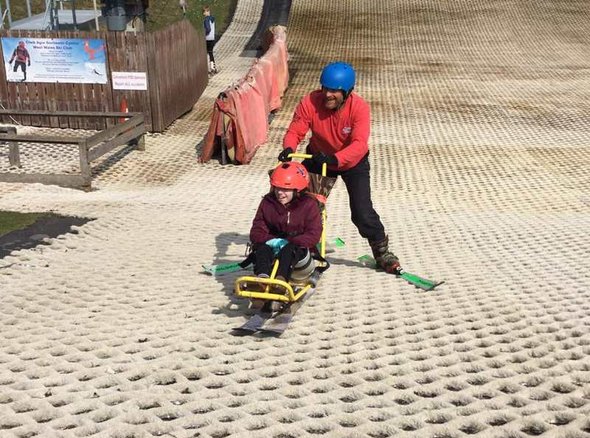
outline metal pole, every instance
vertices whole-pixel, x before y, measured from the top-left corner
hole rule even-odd
[[[51,0],[46,3],[46,12],[49,11],[49,28],[50,30],[54,30],[54,17],[53,4],[53,0]]]
[[[26,0],[27,11],[28,17],[31,17],[32,14],[31,9],[31,5],[30,0]]]
[[[72,2],[72,15],[74,27],[75,30],[78,30],[77,24],[76,13],[75,0],[71,0]]]
[[[11,13],[10,0],[6,0],[6,9],[8,12],[7,17],[8,19],[9,29],[12,25],[12,18]]]
[[[99,23],[97,13],[97,5],[96,0],[93,0],[94,13],[95,23],[96,31],[99,31]]]
[[[54,30],[59,30],[59,11],[57,10],[56,1],[57,0],[53,0],[54,15],[55,21],[55,25]]]

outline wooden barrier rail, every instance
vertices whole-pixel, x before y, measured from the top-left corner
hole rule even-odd
[[[58,144],[77,144],[79,151],[80,175],[0,172],[0,182],[38,183],[60,185],[58,186],[89,189],[91,185],[91,162],[111,151],[119,146],[128,144],[136,146],[138,150],[145,150],[145,141],[144,137],[146,130],[144,115],[140,113],[132,113],[110,112],[105,113],[89,112],[59,112],[62,116],[117,118],[126,118],[127,120],[88,137],[71,137],[36,135],[17,135],[15,127],[0,127],[0,143],[9,143],[9,160],[10,166],[22,167],[20,162],[19,143]],[[5,114],[14,115],[47,115],[47,111],[21,110],[0,110],[0,116]]]

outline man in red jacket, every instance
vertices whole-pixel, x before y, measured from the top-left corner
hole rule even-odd
[[[313,155],[312,159],[304,160],[303,163],[309,172],[320,174],[323,162],[328,165],[328,176],[341,176],[348,191],[352,220],[362,236],[368,240],[375,258],[380,267],[390,273],[399,274],[401,270],[399,259],[389,249],[389,240],[379,216],[373,207],[370,189],[370,167],[368,159],[368,142],[370,130],[370,108],[366,101],[353,91],[355,83],[355,71],[348,63],[336,62],[328,65],[323,69],[320,79],[321,90],[317,90],[304,97],[296,108],[293,118],[283,140],[283,150],[279,156],[279,161],[289,161],[288,155],[296,150],[310,129],[312,134],[306,152]]]

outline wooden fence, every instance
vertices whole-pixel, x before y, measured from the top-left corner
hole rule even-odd
[[[11,166],[21,167],[20,154],[20,144],[26,145],[37,144],[48,144],[58,149],[64,145],[78,145],[80,174],[0,172],[0,182],[11,182],[53,184],[66,187],[91,189],[91,162],[97,159],[116,148],[128,144],[133,144],[140,150],[145,150],[145,143],[144,136],[146,129],[144,122],[144,115],[140,113],[99,112],[76,112],[77,117],[120,120],[124,116],[130,116],[126,120],[88,137],[75,137],[36,135],[17,135],[15,127],[0,127],[0,141],[9,145],[9,162]],[[38,111],[30,110],[14,111],[14,115],[37,115]],[[73,114],[68,112],[57,112],[56,117],[67,117]],[[5,114],[6,110],[0,110],[0,115]]]
[[[5,110],[33,110],[53,112],[61,111],[106,112],[120,111],[122,101],[125,96],[129,112],[140,112],[144,115],[147,131],[161,132],[180,116],[191,110],[206,87],[208,79],[207,66],[207,56],[204,38],[186,19],[155,32],[119,32],[107,31],[91,32],[69,31],[1,31],[0,36],[8,37],[88,39],[103,39],[105,44],[108,80],[106,84],[7,82],[6,73],[6,62],[0,70],[0,103]],[[48,116],[31,115],[25,116],[0,116],[0,122],[12,123],[16,120],[23,125],[49,127],[103,130],[112,123],[109,118],[96,118],[52,115]],[[111,71],[122,72],[147,72],[148,90],[113,90],[111,77]],[[4,60],[6,54],[0,53]]]

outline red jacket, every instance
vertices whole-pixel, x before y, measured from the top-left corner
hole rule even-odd
[[[14,50],[9,62],[12,62],[16,57],[16,61],[18,62],[25,63],[28,59],[29,66],[30,64],[30,56],[28,51],[26,48],[19,45]]]
[[[357,165],[368,152],[368,142],[370,131],[370,109],[368,103],[354,92],[349,95],[342,107],[337,110],[332,110],[325,108],[322,90],[316,90],[302,99],[296,109],[292,120],[283,141],[283,148],[291,147],[294,151],[310,129],[312,133],[310,141],[311,152],[322,152],[328,155],[335,155],[338,160],[338,170],[347,170]]]
[[[314,198],[306,195],[296,198],[286,205],[281,204],[272,193],[268,193],[261,201],[254,219],[250,233],[250,239],[252,243],[264,243],[273,238],[285,238],[291,243],[303,248],[314,248],[320,240],[322,231],[322,223],[319,206]]]

